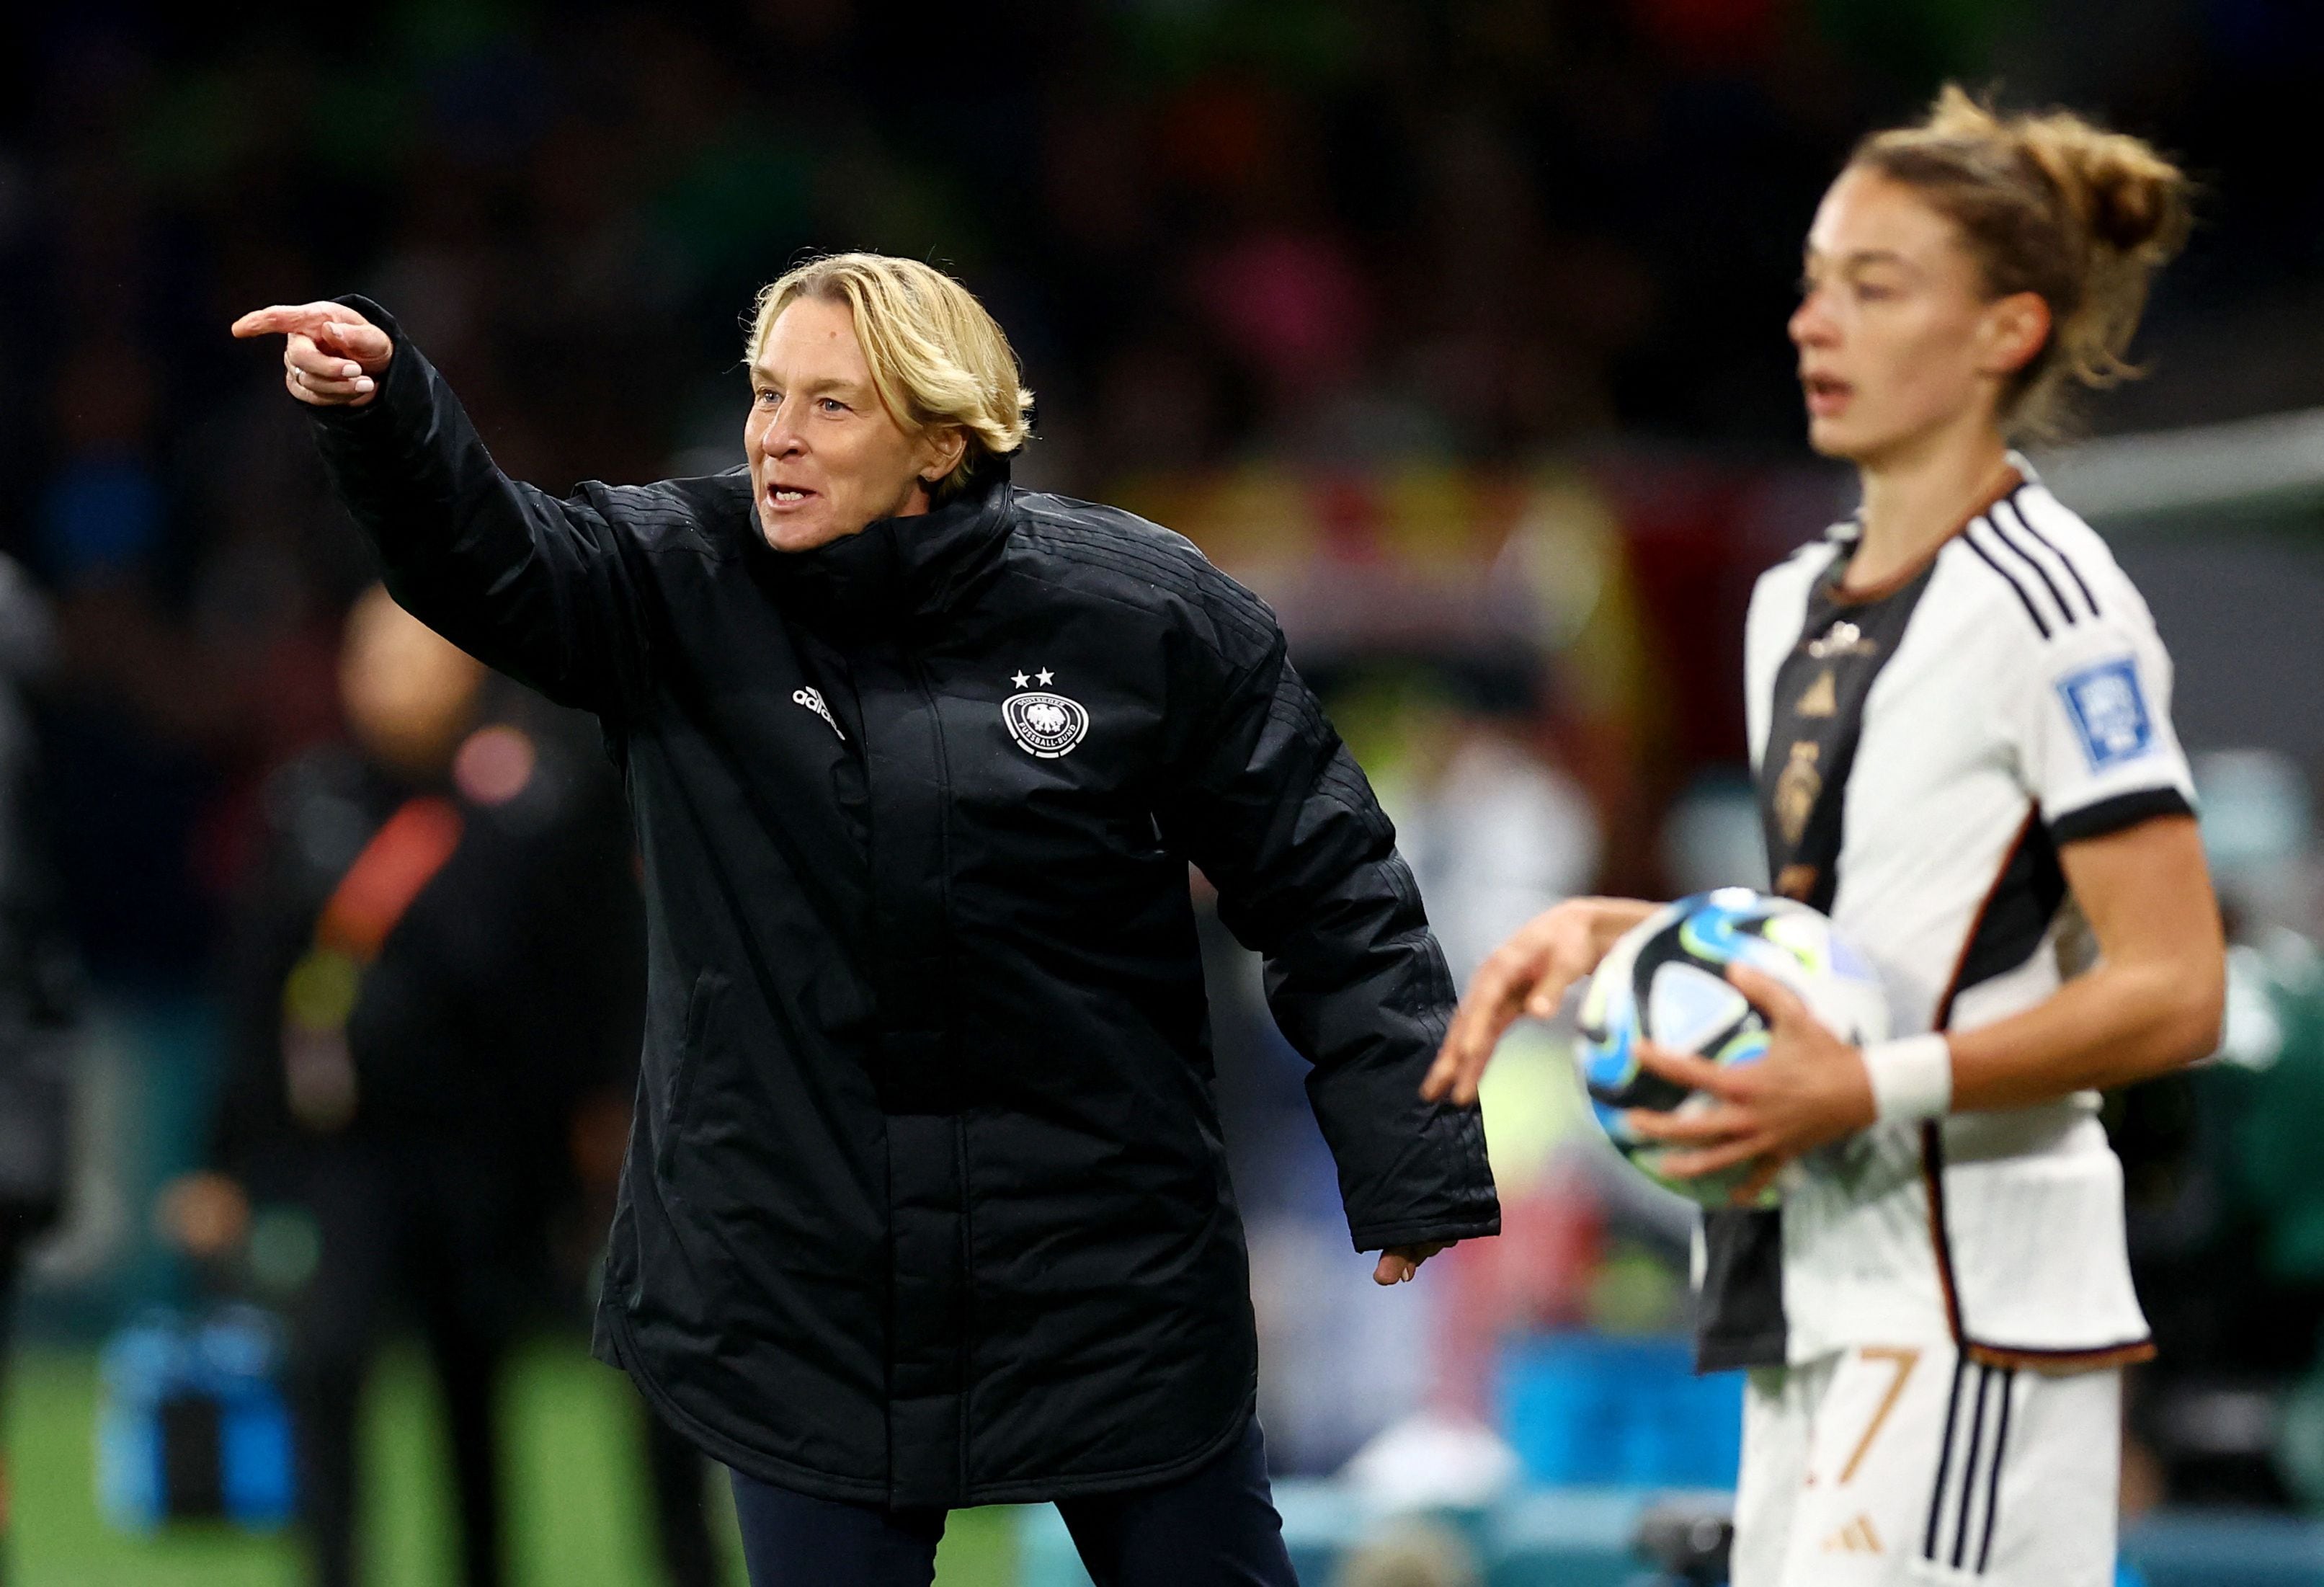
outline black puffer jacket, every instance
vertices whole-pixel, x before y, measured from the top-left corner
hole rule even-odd
[[[927,516],[887,521],[811,553],[777,554],[759,536],[744,474],[550,496],[500,475],[443,381],[372,303],[346,300],[398,337],[378,400],[318,418],[326,459],[403,604],[464,648],[558,699],[598,712],[625,771],[647,876],[650,987],[641,1093],[600,1308],[599,1347],[710,1454],[762,1480],[823,1496],[904,1506],[1033,1500],[1164,1481],[1204,1462],[1243,1428],[1256,1361],[1243,1235],[1222,1165],[1186,863],[1204,869],[1236,935],[1266,955],[1275,1014],[1304,1054],[1359,1249],[1490,1234],[1499,1218],[1478,1116],[1419,1103],[1416,1087],[1449,1017],[1453,991],[1388,820],[1297,676],[1269,611],[1176,536],[1116,510],[1017,490],[998,476]]]

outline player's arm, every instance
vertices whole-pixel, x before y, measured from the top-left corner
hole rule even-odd
[[[1738,967],[1729,976],[1770,1021],[1771,1049],[1763,1063],[1723,1071],[1690,1056],[1644,1047],[1640,1061],[1665,1077],[1718,1095],[1720,1105],[1690,1115],[1633,1114],[1631,1126],[1646,1136],[1695,1149],[1665,1156],[1665,1172],[1701,1175],[1757,1158],[1767,1166],[1739,1195],[1753,1196],[1784,1161],[1876,1121],[2041,1104],[2081,1091],[2132,1084],[2200,1057],[2215,1046],[2225,997],[2223,932],[2190,807],[2190,780],[2170,721],[2170,663],[2142,607],[2126,589],[2107,595],[2107,613],[2030,642],[1997,676],[2021,771],[2056,844],[2066,881],[2098,940],[2100,963],[2034,1007],[1974,1029],[1915,1036],[1862,1051],[1844,1044],[1782,985]]]
[[[364,299],[266,308],[243,316],[231,328],[238,338],[283,336],[285,388],[313,414],[318,441],[337,492],[380,554],[386,584],[400,604],[461,648],[566,704],[604,713],[631,693],[642,662],[642,632],[616,528],[583,500],[561,502],[502,474],[446,383],[385,311]]]
[[[2191,807],[2192,783],[2170,717],[2172,668],[2144,607],[2126,583],[2113,590],[2101,582],[2089,615],[2049,635],[2003,677],[1997,709],[2011,724],[2017,765],[2055,841],[2064,878],[2099,946],[2098,964],[2033,1009],[1950,1037],[1952,1108],[1964,1111],[2026,1106],[2081,1090],[2128,1084],[2200,1057],[2216,1047],[2226,987],[2223,932]]]
[[[2063,845],[2061,866],[2101,950],[2099,963],[2038,1005],[1999,1022],[1949,1036],[1954,1110],[1977,1111],[2028,1106],[2086,1089],[2107,1089],[2143,1081],[2202,1057],[2217,1047],[2225,998],[2225,957],[2222,927],[2194,818],[2179,816],[2153,818],[2121,831]]]
[[[1553,1017],[1572,985],[1591,973],[1619,937],[1662,906],[1642,900],[1606,898],[1577,898],[1562,902],[1523,926],[1479,968],[1422,1086],[1423,1098],[1466,1106],[1475,1103],[1480,1080],[1504,1033],[1523,1014],[1544,1020]]]
[[[1785,1161],[1886,1118],[2018,1108],[2150,1078],[2201,1057],[2216,1047],[2225,1001],[2225,957],[2221,927],[2193,817],[2170,815],[2064,845],[2061,862],[2100,946],[2101,963],[2034,1007],[1976,1029],[1913,1038],[1874,1055],[1844,1043],[1779,982],[1737,965],[1729,975],[1768,1020],[1772,1039],[1766,1059],[1740,1068],[1721,1068],[1692,1056],[1641,1044],[1640,1062],[1666,1079],[1717,1096],[1718,1105],[1690,1115],[1633,1112],[1628,1123],[1641,1135],[1684,1149],[1664,1157],[1663,1171],[1683,1176],[1713,1173],[1756,1158],[1763,1170],[1736,1194],[1739,1203],[1753,1199]],[[1894,1060],[1917,1075],[1885,1069]]]

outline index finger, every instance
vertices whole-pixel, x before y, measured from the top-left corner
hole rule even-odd
[[[1686,1113],[1641,1109],[1626,1110],[1622,1121],[1633,1134],[1640,1139],[1673,1145],[1711,1145],[1726,1142],[1754,1130],[1758,1121],[1749,1112],[1735,1103],[1720,1102],[1699,1112]]]
[[[1729,963],[1727,972],[1728,980],[1773,1026],[1813,1018],[1803,999],[1788,985],[1764,972],[1739,963]]]
[[[245,313],[234,321],[229,330],[235,338],[246,339],[262,336],[301,332],[312,334],[328,323],[361,318],[353,310],[333,302],[315,302],[300,305],[275,305]]]
[[[1731,1071],[1695,1055],[1679,1052],[1641,1040],[1631,1048],[1641,1067],[1659,1077],[1691,1090],[1706,1092],[1728,1101],[1741,1100],[1746,1091]]]

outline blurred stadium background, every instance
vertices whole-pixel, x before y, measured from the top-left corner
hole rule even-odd
[[[460,391],[508,470],[548,486],[709,471],[740,460],[739,315],[755,288],[807,249],[879,248],[955,267],[1012,333],[1041,404],[1020,482],[1124,503],[1187,534],[1271,600],[1402,829],[1457,974],[1526,914],[1576,890],[1648,893],[1755,878],[1757,839],[1740,774],[1739,619],[1754,573],[1847,508],[1850,482],[1806,456],[1784,323],[1813,201],[1858,133],[1910,113],[1947,77],[2095,112],[2181,154],[2205,183],[2201,230],[2161,288],[2140,348],[2153,374],[2094,407],[2091,439],[2041,459],[2061,494],[2111,534],[2178,658],[2181,731],[2203,759],[2209,831],[2240,943],[2227,1053],[2109,1105],[2134,1193],[2133,1245],[2164,1356],[2134,1382],[2126,1551],[2155,1585],[2324,1581],[2324,994],[2311,794],[2324,755],[2324,10],[2304,0],[1089,0],[945,7],[807,0],[621,6],[410,0],[318,16],[88,1],[17,15],[0,62],[0,538],[53,603],[56,663],[33,694],[62,900],[88,993],[76,1055],[69,1216],[29,1253],[7,1410],[16,1576],[23,1587],[295,1582],[288,1543],[217,1523],[124,1532],[97,1508],[101,1346],[156,1305],[190,1315],[295,1280],[296,1259],[196,1264],[161,1237],[156,1193],[205,1158],[226,1042],[226,950],[277,769],[336,733],[338,621],[371,569],[323,486],[272,358],[225,337],[240,309],[362,289],[395,309]],[[1328,1162],[1240,953],[1213,932],[1214,1024],[1263,1329],[1265,1414],[1303,1572],[1315,1583],[1628,1582],[1641,1507],[1732,1479],[1734,1387],[1683,1378],[1684,1221],[1595,1154],[1554,1029],[1517,1037],[1485,1102],[1510,1232],[1389,1294],[1347,1250]],[[578,1192],[507,1381],[511,1579],[567,1587],[657,1581],[629,1391],[582,1356],[591,1210]],[[420,1358],[392,1350],[365,1397],[365,1559],[393,1587],[451,1580],[440,1407]],[[1047,1513],[958,1516],[939,1574],[946,1587],[1074,1581]]]

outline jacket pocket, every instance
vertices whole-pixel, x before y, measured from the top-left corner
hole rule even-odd
[[[677,1143],[691,1117],[691,1098],[696,1077],[703,1061],[706,1035],[715,1003],[725,984],[725,977],[707,968],[698,973],[689,995],[667,1094],[665,1112],[657,1132],[657,1176],[665,1186],[671,1182]]]

